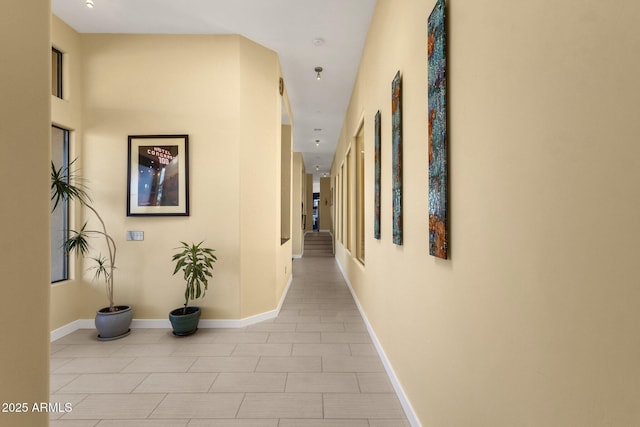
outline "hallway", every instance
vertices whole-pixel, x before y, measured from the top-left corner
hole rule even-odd
[[[74,410],[65,414],[52,414],[50,426],[186,427],[207,426],[282,427],[397,427],[409,425],[347,286],[333,258],[315,257],[294,260],[293,269],[294,278],[279,316],[275,319],[240,329],[202,329],[190,337],[174,338],[168,329],[133,329],[129,336],[118,341],[97,343],[94,330],[79,330],[51,344],[51,402],[72,403]]]

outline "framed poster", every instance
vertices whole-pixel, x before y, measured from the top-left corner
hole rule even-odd
[[[128,137],[128,166],[127,189],[127,216],[189,216],[188,175],[188,135],[135,135]]]

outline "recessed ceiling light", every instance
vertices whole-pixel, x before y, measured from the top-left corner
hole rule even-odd
[[[94,1],[92,0],[86,0],[85,5],[89,8],[93,8],[94,6]]]
[[[314,131],[318,132],[322,131],[322,128],[314,128]]]
[[[316,46],[322,46],[325,42],[326,41],[322,38],[316,38],[311,42]]]

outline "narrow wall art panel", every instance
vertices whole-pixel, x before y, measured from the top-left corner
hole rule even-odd
[[[429,254],[444,259],[448,259],[447,188],[447,115],[446,100],[447,96],[445,2],[444,0],[437,0],[436,4],[428,19],[428,38],[427,42],[428,58],[428,151],[429,165],[428,169],[429,179],[428,201],[429,207]]]
[[[374,238],[380,240],[380,221],[381,199],[381,194],[380,190],[381,182],[381,118],[380,111],[377,111],[375,118],[374,147],[374,204],[375,208],[374,213]]]
[[[398,71],[392,82],[392,179],[392,194],[393,198],[392,202],[393,216],[393,243],[397,245],[402,245],[402,233],[403,229],[402,216],[402,110],[402,81],[400,71]]]

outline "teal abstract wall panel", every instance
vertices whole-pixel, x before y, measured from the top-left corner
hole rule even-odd
[[[381,115],[379,110],[375,115],[374,153],[374,204],[375,208],[374,213],[374,238],[379,240],[381,238],[380,229],[381,188]]]
[[[438,0],[428,19],[427,25],[428,29],[427,51],[428,55],[428,150],[429,164],[428,168],[429,180],[428,198],[429,210],[429,254],[442,259],[448,259],[448,250],[447,171],[448,167],[447,150],[447,80],[445,4],[444,0]]]
[[[403,230],[402,217],[402,80],[400,71],[398,71],[392,82],[392,186],[393,232],[393,243],[397,245],[402,245]]]

